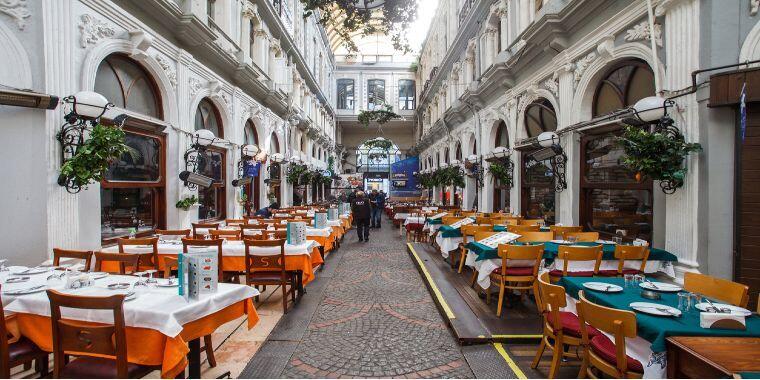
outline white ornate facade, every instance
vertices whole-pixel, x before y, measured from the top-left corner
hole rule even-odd
[[[594,123],[586,130],[567,132],[561,130],[594,119],[598,87],[615,65],[631,61],[649,68],[664,97],[691,87],[691,73],[697,70],[758,59],[757,27],[757,2],[749,0],[718,2],[706,0],[653,0],[654,28],[650,28],[646,1],[576,1],[488,0],[478,1],[442,0],[430,30],[447,31],[429,35],[422,50],[418,79],[419,99],[418,115],[420,123],[416,148],[423,169],[436,168],[446,151],[452,161],[459,145],[464,158],[471,154],[486,156],[497,146],[497,129],[502,123],[506,128],[511,161],[515,164],[514,185],[508,192],[508,202],[501,205],[524,215],[526,190],[521,187],[522,156],[532,143],[525,124],[527,108],[539,101],[554,111],[562,148],[568,158],[566,173],[567,188],[552,196],[556,223],[579,226],[584,220],[581,162],[583,136],[593,132]],[[736,118],[730,112],[708,108],[709,86],[677,98],[677,108],[669,112],[688,141],[701,143],[705,151],[688,159],[686,184],[672,195],[664,195],[655,182],[652,194],[652,243],[677,255],[679,260],[677,272],[697,270],[729,278],[733,271],[732,253],[734,249],[733,176],[733,154]],[[479,190],[472,178],[460,193],[463,207],[470,208],[476,200],[482,210],[493,210],[495,203],[494,179],[486,173],[484,186]],[[431,193],[440,202],[443,188]],[[699,82],[709,82],[709,73],[699,77]],[[725,41],[739,41],[739,45],[726,46]],[[652,37],[658,54],[652,53]]]
[[[314,16],[303,19],[300,1],[286,0],[282,9],[269,0],[34,0],[0,1],[0,45],[5,49],[0,61],[0,85],[64,97],[83,90],[93,91],[99,66],[105,58],[117,55],[137,64],[154,83],[161,118],[148,118],[127,110],[108,111],[125,113],[165,138],[165,162],[161,228],[183,228],[198,219],[198,208],[185,211],[173,206],[179,200],[193,194],[177,177],[185,167],[183,154],[189,147],[199,103],[208,101],[215,108],[224,139],[214,145],[224,148],[225,218],[241,217],[240,189],[229,185],[236,175],[247,124],[252,126],[259,146],[270,154],[278,152],[287,158],[297,152],[318,168],[325,168],[335,149],[334,62],[325,34]],[[8,137],[0,144],[7,153],[8,183],[17,183],[2,190],[3,207],[9,215],[0,227],[6,240],[14,242],[5,257],[21,263],[34,263],[49,256],[53,247],[92,249],[101,248],[101,204],[100,185],[94,185],[74,196],[56,183],[61,164],[61,147],[55,137],[63,122],[64,106],[51,111],[0,106],[0,124]],[[257,206],[266,205],[269,186],[264,180],[268,169],[264,167],[259,177]],[[293,191],[284,179],[278,191],[282,204],[290,204]],[[309,148],[299,153],[293,146],[304,139]]]

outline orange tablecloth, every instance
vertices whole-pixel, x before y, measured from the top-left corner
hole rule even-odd
[[[259,317],[250,298],[229,306],[210,315],[184,325],[181,333],[175,337],[169,337],[155,330],[143,328],[126,327],[127,349],[128,361],[135,364],[154,366],[161,366],[161,378],[173,378],[182,372],[188,363],[186,357],[189,351],[188,342],[212,333],[219,327],[246,314],[248,321],[248,330],[258,323]],[[19,313],[9,322],[17,324],[10,329],[30,339],[42,349],[48,352],[52,352],[52,334],[50,317],[32,314]]]

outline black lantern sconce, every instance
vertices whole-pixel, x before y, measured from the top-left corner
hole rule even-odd
[[[90,91],[82,91],[73,95],[63,98],[63,103],[70,109],[69,113],[64,116],[65,122],[56,136],[62,147],[62,158],[64,162],[73,157],[76,153],[78,147],[84,144],[85,136],[85,132],[96,125],[107,110],[114,106],[102,95],[98,93]]]
[[[542,148],[530,154],[527,158],[527,166],[531,167],[545,161],[549,161],[555,182],[555,192],[561,192],[567,188],[566,175],[566,170],[567,156],[559,143],[560,141],[559,136],[554,132],[542,132],[537,138],[538,144]]]
[[[190,148],[185,152],[184,157],[186,168],[179,174],[179,178],[183,181],[186,187],[192,190],[197,189],[198,186],[207,187],[211,186],[214,180],[198,172],[199,163],[207,161],[206,152],[208,147],[215,141],[216,137],[210,130],[205,129],[201,129],[194,132],[192,136],[192,143]]]

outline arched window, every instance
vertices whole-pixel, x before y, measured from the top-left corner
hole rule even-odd
[[[317,156],[317,151],[316,144],[313,144],[312,147],[311,157],[314,158],[318,157]]]
[[[221,119],[220,115],[215,105],[208,99],[204,98],[198,105],[195,116],[195,130],[203,129],[207,129],[214,133],[217,138],[224,138]]]
[[[460,163],[463,159],[462,153],[462,149],[461,142],[457,142],[456,148],[455,151],[455,159],[460,161]]]
[[[304,135],[301,135],[300,137],[299,148],[301,152],[305,153],[306,151],[306,139]]]
[[[444,153],[444,161],[447,165],[450,161],[450,151],[448,147],[446,147]]]
[[[655,94],[654,79],[653,71],[645,62],[637,60],[633,60],[620,63],[612,67],[605,76],[599,83],[594,98],[593,115],[597,116],[609,113],[616,110],[631,106],[641,99]]]
[[[365,142],[358,147],[356,152],[357,162],[357,172],[379,172],[386,173],[390,170],[390,165],[400,160],[401,160],[401,153],[396,144],[391,142],[391,143],[387,150],[383,148],[370,145],[369,147]],[[380,140],[384,138],[369,139],[368,141]]]
[[[497,128],[494,147],[504,147],[509,148],[509,141],[508,130],[506,124],[502,119],[497,126]]]
[[[130,151],[111,164],[100,187],[101,210],[101,240],[104,245],[114,243],[117,238],[126,237],[133,228],[138,236],[147,236],[152,234],[155,228],[165,228],[165,184],[166,180],[165,165],[165,134],[158,132],[151,132],[144,128],[133,127],[129,118],[124,126],[126,145],[130,147]],[[94,91],[100,93],[117,106],[144,117],[162,119],[161,103],[156,84],[144,68],[126,56],[115,54],[107,57],[100,63],[96,73]]]
[[[627,237],[651,241],[653,236],[653,184],[651,180],[637,181],[634,173],[621,164],[621,157],[625,154],[616,142],[621,130],[607,128],[599,131],[590,130],[581,137],[580,184],[581,191],[579,212],[581,224],[587,229],[598,232],[606,238],[614,236],[618,230],[626,231]],[[653,72],[645,62],[638,60],[629,60],[612,66],[598,85],[594,97],[594,116],[602,115],[622,108],[629,107],[642,98],[655,95]]]
[[[279,145],[279,141],[277,135],[274,133],[272,133],[270,141],[270,154],[276,153],[280,153]]]
[[[127,57],[118,54],[114,54],[105,58],[98,67],[95,82],[94,91],[103,95],[115,106],[157,119],[162,119],[161,106],[155,84],[149,75],[139,64]]]
[[[254,178],[248,186],[245,186],[245,191],[246,195],[252,204],[253,210],[258,210],[260,207],[260,182],[261,174]],[[244,127],[244,143],[247,144],[255,145],[261,149],[255,127],[252,121],[248,120]]]
[[[198,165],[198,171],[202,174],[214,180],[211,186],[203,188],[199,186],[198,195],[200,206],[198,216],[199,220],[215,220],[224,219],[226,212],[226,150],[215,146],[210,146],[204,155],[202,155]],[[203,99],[199,104],[196,110],[195,117],[195,130],[207,129],[213,132],[216,137],[223,138],[223,130],[220,117],[217,109],[211,101],[207,99]]]
[[[259,146],[259,142],[257,134],[255,128],[254,124],[249,120],[245,123],[244,132],[244,140],[245,144],[250,144],[254,145]]]
[[[556,131],[557,127],[557,121],[555,111],[551,103],[546,98],[541,98],[528,105],[525,111],[525,126],[528,137],[537,137],[540,133],[548,131]]]

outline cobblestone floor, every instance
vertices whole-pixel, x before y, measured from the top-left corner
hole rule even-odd
[[[340,249],[345,251],[341,261],[332,264],[338,266],[310,323],[306,332],[282,373],[282,378],[337,378],[346,377],[469,378],[474,377],[457,343],[445,325],[419,275],[405,249],[405,240],[385,219],[383,229],[372,229],[369,243],[358,243],[355,231],[349,233]]]

